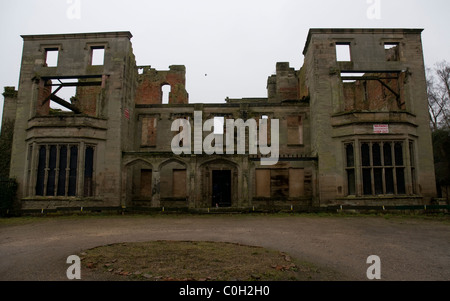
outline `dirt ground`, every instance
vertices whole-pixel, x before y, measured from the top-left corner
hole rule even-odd
[[[369,255],[378,255],[381,261],[381,280],[450,281],[450,219],[439,219],[393,216],[325,216],[317,215],[283,214],[281,215],[160,215],[84,216],[43,217],[11,219],[0,219],[0,280],[67,280],[66,271],[70,264],[66,263],[67,257],[103,245],[128,242],[165,241],[197,241],[228,242],[261,247],[280,252],[284,252],[298,260],[312,263],[325,269],[336,271],[343,278],[334,280],[367,280],[366,272],[370,265],[366,262]],[[97,280],[94,275],[81,274],[83,280]]]

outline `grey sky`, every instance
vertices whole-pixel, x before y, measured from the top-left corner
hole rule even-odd
[[[23,43],[20,34],[41,34],[112,31],[130,31],[133,35],[132,43],[138,65],[148,65],[161,70],[167,70],[169,65],[181,64],[187,67],[187,80],[186,85],[190,102],[223,102],[227,96],[232,98],[251,97],[266,97],[266,78],[274,72],[276,62],[287,61],[298,70],[303,64],[302,52],[309,28],[424,28],[423,39],[426,66],[430,66],[443,59],[450,61],[449,17],[450,1],[446,0],[320,0],[254,0],[228,0],[224,1],[188,0],[143,1],[133,0],[38,0],[2,1],[0,3],[0,38],[2,45],[0,52],[0,88],[3,93],[3,86],[18,86],[18,82]],[[367,13],[376,1],[380,1],[380,18],[369,18]],[[79,16],[72,8],[80,2]],[[0,97],[0,115],[3,110],[3,97]]]

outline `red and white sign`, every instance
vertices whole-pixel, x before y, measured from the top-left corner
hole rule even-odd
[[[377,134],[385,134],[389,133],[389,125],[385,124],[380,124],[376,125],[373,125],[373,132]]]

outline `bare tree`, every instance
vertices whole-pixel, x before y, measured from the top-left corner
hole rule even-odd
[[[437,63],[433,69],[427,67],[427,87],[429,111],[432,129],[436,130],[440,128],[450,128],[450,64],[444,60],[444,61]]]

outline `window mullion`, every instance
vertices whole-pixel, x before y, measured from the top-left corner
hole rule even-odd
[[[394,194],[396,195],[398,194],[397,183],[397,174],[395,152],[395,142],[394,140],[391,144],[391,156],[393,160],[392,159],[393,170],[393,174],[394,190]]]
[[[384,160],[384,142],[380,142],[381,161],[382,169],[382,180],[383,194],[387,194],[386,189],[386,175],[385,168],[386,168]]]
[[[59,145],[56,145],[56,158],[55,175],[55,186],[54,195],[57,196],[58,194],[59,175],[60,163],[60,151],[61,145],[57,144]]]
[[[43,195],[46,196],[47,194],[47,186],[48,180],[49,162],[49,157],[50,157],[49,153],[50,153],[49,149],[49,145],[47,145],[45,146],[46,152],[45,166],[44,171],[44,180]]]
[[[66,169],[65,178],[66,176],[65,185],[65,191],[64,195],[67,196],[68,196],[69,182],[70,169],[71,155],[71,149],[69,143],[67,146],[67,160]]]
[[[373,157],[373,142],[370,142],[369,145],[369,153],[370,165],[371,183],[372,191],[372,195],[376,195],[375,182],[374,162]]]

